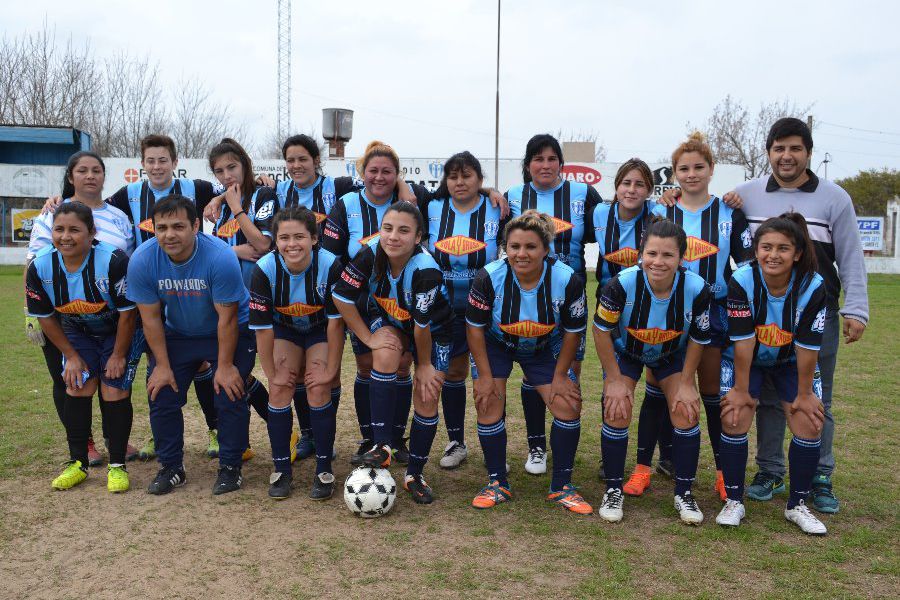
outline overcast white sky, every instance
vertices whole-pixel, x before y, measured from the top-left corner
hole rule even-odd
[[[630,2],[506,0],[502,4],[500,157],[521,157],[528,137],[540,131],[597,130],[612,162],[637,155],[652,162],[669,154],[686,134],[686,122],[702,124],[716,104],[729,93],[755,108],[762,101],[788,97],[800,104],[815,103],[813,114],[822,124],[815,133],[814,168],[830,152],[829,178],[841,178],[869,168],[900,168],[900,113],[897,108],[900,76],[900,2],[766,0],[743,2],[634,1]],[[404,157],[441,157],[465,148],[483,157],[493,156],[496,1],[298,1],[293,2],[293,130],[321,132],[321,108],[335,106],[355,109],[354,136],[347,153],[355,156],[373,137],[392,143]],[[45,18],[63,42],[70,34],[78,44],[88,40],[99,57],[124,51],[158,60],[167,86],[187,77],[201,79],[258,140],[274,128],[276,108],[276,1],[101,1],[55,2],[4,2],[1,30],[7,38],[38,29]]]

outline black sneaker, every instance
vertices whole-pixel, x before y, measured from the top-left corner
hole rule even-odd
[[[362,465],[362,456],[373,446],[373,440],[364,439],[360,441],[358,449],[350,458],[350,464],[356,466]]]
[[[227,465],[219,467],[218,476],[213,488],[213,495],[219,495],[235,491],[241,489],[242,479],[241,468]]]
[[[313,482],[312,487],[309,493],[309,498],[316,500],[327,500],[333,495],[335,479],[334,474],[327,472],[323,472],[315,475]]]
[[[433,502],[434,498],[432,490],[426,482],[421,474],[417,475],[406,475],[404,483],[404,488],[409,491],[414,502],[421,504],[429,504]]]
[[[409,461],[409,452],[407,444],[408,438],[403,438],[393,443],[392,451],[393,459],[401,465],[407,465]]]
[[[292,474],[281,472],[274,472],[270,477],[269,497],[278,500],[282,500],[288,498],[290,494],[292,482]]]
[[[674,478],[674,467],[673,462],[669,459],[660,459],[657,464],[656,469],[657,473],[658,473],[672,479]]]
[[[370,449],[361,455],[361,464],[373,468],[387,468],[391,465],[392,455],[390,446],[386,444],[381,446],[375,445],[370,446]]]
[[[163,467],[158,472],[155,478],[148,486],[147,493],[154,495],[162,495],[170,493],[176,487],[183,485],[186,481],[186,475],[183,467],[173,468],[175,467]]]

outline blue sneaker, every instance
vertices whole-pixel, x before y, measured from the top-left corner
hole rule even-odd
[[[839,512],[839,501],[833,493],[831,480],[829,476],[819,474],[813,478],[811,491],[812,505],[815,510],[822,513],[833,514]]]
[[[758,501],[768,501],[772,499],[773,495],[784,493],[785,489],[784,480],[776,476],[761,471],[756,473],[752,482],[746,489],[746,495],[751,499]]]
[[[296,445],[296,458],[302,460],[311,457],[315,455],[315,445],[313,437],[307,433],[302,433]]]

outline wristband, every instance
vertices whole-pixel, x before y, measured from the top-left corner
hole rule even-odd
[[[234,214],[232,218],[236,219],[241,215],[246,215],[246,211],[242,210],[240,210],[240,211]]]

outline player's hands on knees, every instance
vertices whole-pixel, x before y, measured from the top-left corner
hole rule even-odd
[[[604,382],[603,393],[604,415],[607,421],[614,421],[626,418],[628,414],[626,411],[632,407],[634,402],[633,391],[621,378],[614,378],[608,377]]]
[[[41,210],[41,214],[54,213],[62,201],[61,196],[50,196],[46,201]]]
[[[676,415],[681,415],[686,418],[689,423],[697,423],[699,416],[700,397],[698,392],[692,383],[681,383],[676,390],[672,413]]]
[[[217,394],[224,393],[233,402],[243,398],[244,392],[244,381],[236,367],[232,364],[219,364],[215,372],[213,380],[214,389]]]
[[[123,376],[125,369],[126,361],[124,356],[112,354],[109,358],[106,363],[104,371],[104,376],[108,379],[117,379]]]
[[[177,384],[172,370],[168,367],[164,367],[157,364],[150,375],[146,385],[148,396],[150,401],[154,401],[157,395],[164,387],[168,386],[172,388],[174,392],[178,392]]]
[[[224,194],[215,197],[208,203],[204,209],[203,214],[204,219],[213,223],[217,222],[221,215],[221,205],[224,199]]]
[[[550,385],[550,403],[561,400],[580,413],[581,394],[577,384],[570,379],[566,373],[555,373]]]
[[[798,394],[796,398],[789,408],[790,413],[795,416],[799,413],[805,416],[813,426],[817,434],[821,433],[825,418],[824,406],[820,399],[811,391]]]
[[[743,410],[755,408],[755,402],[747,391],[739,390],[732,387],[721,400],[720,404],[721,414],[721,421],[730,427],[737,427],[742,415]]]
[[[424,399],[428,402],[437,402],[440,396],[441,389],[444,381],[444,373],[438,370],[431,364],[420,364],[415,370],[415,375],[414,375],[416,387],[420,389]]]
[[[88,371],[87,365],[77,353],[71,357],[66,357],[66,363],[63,372],[63,379],[68,389],[74,390],[82,388],[85,382],[82,378],[82,373]]]
[[[388,328],[381,328],[372,333],[365,343],[372,351],[381,349],[392,350],[399,352],[403,352],[403,347],[400,338]]]
[[[486,412],[495,401],[500,401],[500,396],[492,378],[481,376],[473,381],[473,392],[475,397],[476,409],[480,412]]]
[[[314,363],[307,363],[304,376],[304,383],[308,390],[320,386],[331,386],[336,374],[336,370],[329,370],[324,363],[316,362]]]

